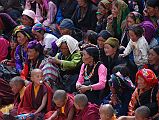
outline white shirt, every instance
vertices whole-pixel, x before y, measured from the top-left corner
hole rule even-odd
[[[141,37],[135,42],[133,42],[130,38],[130,40],[124,52],[124,56],[126,56],[132,52],[130,51],[133,51],[134,61],[137,66],[143,65],[148,63],[148,53],[149,47],[148,43],[143,35],[142,37]]]

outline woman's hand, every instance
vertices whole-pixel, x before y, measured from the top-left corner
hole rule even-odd
[[[87,91],[91,89],[91,86],[81,85],[81,86],[78,91],[81,93],[85,93]]]
[[[77,85],[76,86],[77,91],[79,91],[79,90],[82,85],[79,84]]]
[[[57,64],[61,64],[61,60],[57,59],[54,57],[50,57],[48,58],[49,62]]]

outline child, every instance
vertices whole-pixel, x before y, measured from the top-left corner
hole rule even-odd
[[[24,94],[25,87],[25,83],[23,79],[21,77],[17,76],[17,77],[12,78],[9,84],[10,84],[10,85],[15,96],[14,99],[14,106],[12,110],[10,110],[10,115],[14,116],[18,114],[17,113],[18,106]]]
[[[113,105],[107,104],[103,105],[101,105],[99,110],[100,116],[101,119],[99,120],[116,120],[115,112],[112,106]]]
[[[32,83],[31,83],[27,86],[25,91],[24,94],[23,99],[21,101],[19,106],[18,107],[18,114],[26,113],[25,114],[30,113],[34,114],[35,117],[33,118],[36,120],[39,118],[43,118],[45,113],[46,112],[50,110],[51,110],[51,101],[49,101],[52,97],[52,91],[50,87],[46,84],[43,81],[43,74],[41,70],[39,69],[33,69],[31,72],[31,77]]]
[[[143,35],[144,31],[142,27],[138,25],[134,25],[130,27],[128,31],[128,32],[130,39],[130,40],[126,48],[121,56],[125,57],[126,56],[130,54],[131,52],[132,51],[133,51],[134,61],[138,68],[139,69],[141,69],[144,65],[148,63],[148,52],[149,48],[148,43]]]
[[[135,110],[135,116],[122,116],[117,119],[119,120],[151,120],[150,115],[150,109],[149,108],[145,106],[142,106],[138,108]]]
[[[99,112],[99,108],[96,104],[92,104],[88,102],[88,99],[86,95],[84,94],[77,94],[74,99],[74,104],[77,110],[76,116],[75,116],[74,120],[98,120],[100,119]]]
[[[50,112],[46,114],[45,118],[49,118],[46,120],[73,120],[74,115],[74,111],[73,98],[72,96],[68,94],[63,90],[56,90],[53,97],[53,100],[57,108],[56,107],[56,111],[50,111]],[[50,114],[53,113],[50,117],[49,114]]]
[[[146,106],[142,106],[138,108],[135,110],[135,120],[150,120],[150,109]]]

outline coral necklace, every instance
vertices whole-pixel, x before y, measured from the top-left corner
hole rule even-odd
[[[88,66],[87,64],[84,71],[84,78],[85,80],[89,80],[94,74],[94,71],[99,61],[95,64],[94,64],[93,68],[89,75],[88,74],[87,72]]]

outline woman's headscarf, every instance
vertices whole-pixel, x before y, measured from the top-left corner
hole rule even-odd
[[[143,78],[147,84],[148,85],[151,87],[153,87],[158,84],[158,80],[155,74],[152,70],[148,69],[144,69],[146,68],[139,70],[136,74],[136,81],[137,83],[138,79],[139,76]]]
[[[110,37],[112,37],[111,33],[110,32],[106,30],[102,30],[98,35],[98,37],[102,37],[105,41],[104,42]]]
[[[63,42],[66,42],[67,45],[71,54],[72,54],[77,50],[79,50],[78,43],[78,41],[69,35],[64,35],[56,41],[56,44],[59,48]]]
[[[31,30],[31,27],[26,26],[22,25],[18,25],[20,26],[17,26],[14,30],[12,35],[15,36],[16,36],[18,32],[21,32],[23,35],[28,36],[26,37],[30,40],[33,38]]]
[[[117,0],[112,3],[116,6],[117,3],[119,11],[117,17],[117,27],[114,27],[118,29],[116,31],[118,32],[115,34],[120,35],[121,33],[121,24],[124,19],[125,21],[125,19],[129,12],[128,6],[125,2],[120,0]],[[114,23],[115,24],[114,22],[112,28],[113,27],[115,26]]]
[[[110,11],[111,11],[111,7],[112,3],[107,0],[101,0],[99,3],[102,7]]]
[[[38,32],[41,31],[45,31],[46,30],[43,24],[39,23],[36,23],[32,28],[32,33],[34,31]]]
[[[27,48],[30,49],[34,49],[41,54],[43,54],[43,47],[38,41],[34,40],[35,41],[30,41],[28,44]]]
[[[135,21],[135,24],[139,24],[140,23],[144,20],[143,16],[139,13],[135,11],[131,12],[130,12],[127,17],[131,16],[130,17]]]
[[[110,86],[116,89],[117,91],[124,88],[128,90],[128,89],[131,90],[135,89],[135,87],[132,82],[128,76],[124,77],[123,76],[120,72],[118,72],[113,74],[112,73],[110,80],[108,81],[109,85]]]
[[[49,29],[42,24],[40,23],[36,23],[32,28],[32,32],[36,31],[37,32],[45,31],[45,33],[51,33],[52,31],[53,30]]]

